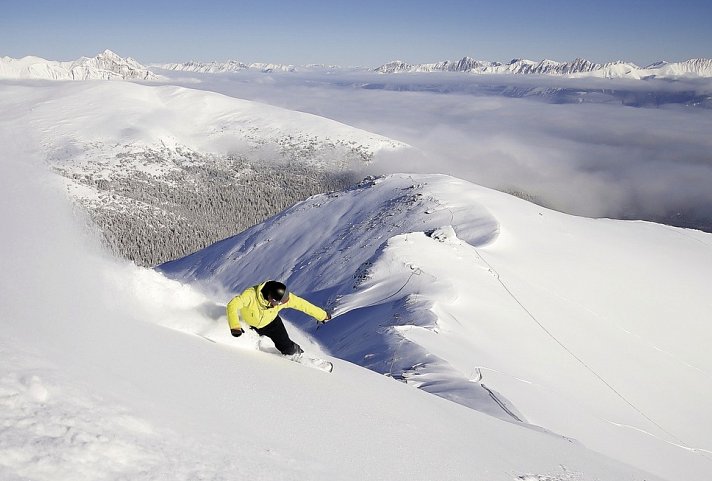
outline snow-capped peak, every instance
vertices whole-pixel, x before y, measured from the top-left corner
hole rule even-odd
[[[30,79],[69,80],[157,80],[161,78],[131,57],[124,58],[108,49],[93,57],[82,57],[76,60],[64,62],[47,60],[39,57],[28,56],[21,59],[15,59],[8,57],[0,58],[0,78]]]
[[[142,80],[157,79],[158,77],[131,57],[124,58],[108,49],[92,58],[82,58],[72,63],[70,71],[72,78],[81,80],[92,79],[105,79]]]

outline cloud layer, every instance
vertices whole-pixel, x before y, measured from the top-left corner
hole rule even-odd
[[[403,171],[448,173],[493,188],[524,193],[545,205],[574,214],[657,221],[712,230],[712,109],[689,106],[711,97],[712,83],[706,79],[674,82],[538,77],[515,78],[436,74],[394,76],[356,73],[328,75],[310,74],[240,74],[224,76],[204,76],[196,86],[328,117],[415,145],[419,152],[383,157],[376,167],[382,173]],[[655,108],[636,108],[624,104],[659,106]]]

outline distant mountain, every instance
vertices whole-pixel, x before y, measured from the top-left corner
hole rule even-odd
[[[158,80],[162,77],[152,73],[149,69],[130,57],[124,58],[109,50],[105,51],[92,58],[83,57],[74,61],[65,62],[48,60],[38,57],[29,56],[19,59],[4,57],[0,58],[0,78],[25,79],[74,80]]]
[[[507,63],[477,60],[467,56],[455,61],[447,60],[433,63],[411,64],[398,59],[371,70],[384,74],[430,72],[461,72],[477,74],[512,74],[523,75],[530,74],[567,76],[572,77],[631,78],[635,79],[689,77],[712,77],[712,59],[692,59],[682,62],[670,63],[662,61],[643,67],[630,62],[618,61],[603,63],[597,63],[581,58],[566,62],[562,62],[546,59],[537,62],[525,59],[514,59]],[[318,70],[361,70],[361,68],[318,65],[297,66],[293,65],[260,63],[247,64],[234,60],[223,62],[191,62],[167,64],[155,64],[154,67],[168,70],[207,73],[235,72],[249,70],[255,70],[265,72],[290,72]]]
[[[155,67],[162,68],[168,70],[207,73],[213,73],[232,72],[246,70],[250,67],[246,64],[235,60],[230,60],[226,62],[201,62],[191,61],[183,63],[161,64],[156,64]]]
[[[153,64],[146,67],[130,57],[123,58],[109,49],[92,58],[83,57],[69,62],[47,60],[39,57],[30,56],[19,59],[0,57],[0,78],[28,79],[75,80],[102,79],[107,80],[162,80],[162,76],[152,72],[149,68],[200,73],[221,73],[246,71],[275,72],[324,71],[352,71],[369,70],[385,74],[425,72],[462,72],[476,74],[512,74],[523,75],[532,74],[577,77],[623,78],[644,79],[653,78],[712,77],[712,59],[701,58],[672,63],[660,61],[644,67],[628,62],[620,61],[596,63],[580,58],[567,62],[562,62],[546,59],[537,62],[525,59],[514,59],[506,63],[478,60],[468,57],[453,61],[447,60],[433,63],[411,64],[400,60],[392,61],[374,69],[362,67],[347,67],[318,64],[297,66],[290,64],[268,63],[244,63],[236,60],[203,62],[191,61],[180,63]]]
[[[247,64],[234,60],[229,60],[225,62],[201,62],[191,61],[183,63],[159,64],[154,65],[155,67],[174,71],[183,71],[203,73],[216,73],[235,72],[247,70],[256,70],[264,72],[272,72],[276,71],[287,72],[294,72],[297,68],[293,65],[265,63],[257,63]]]
[[[651,71],[655,70],[660,72],[660,76],[689,76],[712,77],[712,59],[699,58],[697,59],[692,59],[682,62],[671,63],[663,62],[659,62],[647,67],[646,70]]]
[[[247,71],[257,71],[266,73],[279,72],[332,72],[337,71],[342,72],[367,71],[373,71],[372,67],[352,66],[346,67],[337,65],[321,64],[313,64],[299,65],[272,63],[252,63],[248,64],[235,60],[229,60],[224,62],[210,61],[212,62],[204,62],[192,61],[181,63],[152,64],[151,67],[158,69],[173,71],[179,71],[203,73],[223,73]]]
[[[373,70],[385,74],[423,72],[463,72],[477,74],[531,74],[577,76],[588,76],[608,78],[664,78],[686,76],[712,77],[712,59],[692,59],[682,62],[671,63],[663,62],[657,62],[646,67],[641,67],[633,63],[618,61],[601,64],[578,58],[570,62],[559,62],[547,59],[537,62],[524,59],[514,59],[507,63],[493,62],[476,60],[469,57],[465,57],[458,61],[444,61],[435,63],[417,64],[409,64],[399,60],[387,63]]]

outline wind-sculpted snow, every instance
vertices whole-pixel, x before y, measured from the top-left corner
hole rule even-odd
[[[435,296],[418,296],[424,285],[443,295],[449,287],[431,276],[424,275],[418,266],[400,258],[401,245],[422,242],[428,236],[413,230],[432,231],[449,220],[455,214],[407,177],[391,179],[386,186],[380,187],[381,180],[366,181],[356,188],[346,192],[315,196],[260,225],[184,260],[162,265],[161,270],[179,276],[187,268],[191,279],[209,279],[223,289],[235,292],[242,286],[260,282],[263,276],[287,280],[297,293],[302,289],[317,293],[318,298],[338,315],[347,332],[324,329],[322,340],[335,355],[401,380],[417,369],[423,374],[422,362],[427,353],[402,337],[397,327],[413,325],[433,329],[438,318],[430,312]],[[492,400],[481,387],[454,373],[450,373],[457,388],[438,392],[446,398],[458,390],[457,399],[470,406],[500,416],[501,410],[492,406]],[[466,225],[467,238],[477,246],[490,242],[497,236],[498,223],[485,209],[469,206],[473,220]],[[429,363],[431,369],[442,370],[443,362],[435,359]],[[361,342],[353,343],[352,335],[357,335]],[[377,273],[389,272],[385,280]],[[360,266],[354,274],[354,266]]]
[[[565,215],[447,176],[412,176],[400,174],[366,181],[353,190],[315,196],[253,228],[185,258],[162,265],[161,270],[177,280],[195,283],[224,302],[243,288],[267,278],[282,279],[295,291],[332,311],[335,319],[317,330],[313,320],[292,313],[286,318],[322,344],[331,354],[497,418],[538,427],[571,437],[598,451],[671,479],[694,479],[710,468],[712,447],[706,428],[712,421],[706,406],[712,403],[712,360],[705,346],[712,341],[705,320],[709,308],[706,276],[712,267],[712,240],[709,234],[647,223],[588,219]],[[230,344],[221,317],[209,333]]]

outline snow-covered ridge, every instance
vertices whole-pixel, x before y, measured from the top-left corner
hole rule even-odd
[[[559,62],[547,59],[537,62],[524,59],[514,59],[507,63],[494,62],[477,60],[469,57],[465,57],[457,61],[444,61],[435,63],[417,64],[410,64],[399,60],[387,63],[374,70],[383,74],[401,73],[424,72],[463,72],[477,74],[530,74],[576,76],[588,76],[610,78],[666,78],[686,76],[712,77],[712,59],[692,59],[677,63],[657,62],[644,68],[629,62],[617,61],[600,64],[585,59],[579,58],[569,62]]]
[[[701,479],[710,466],[703,452],[712,452],[708,430],[712,415],[706,407],[712,403],[710,333],[706,323],[708,299],[707,274],[712,267],[712,237],[708,234],[648,223],[589,219],[561,214],[452,177],[397,174],[367,181],[348,191],[315,196],[255,227],[185,258],[165,265],[161,269],[182,282],[199,282],[214,292],[234,293],[266,276],[285,280],[294,290],[335,313],[332,321],[315,332],[313,320],[285,313],[284,317],[315,337],[334,355],[451,400],[508,421],[538,426],[578,440],[588,447],[671,480]],[[222,320],[208,334],[220,342],[233,343]]]
[[[109,50],[105,51],[92,58],[85,57],[72,61],[53,61],[31,56],[18,59],[7,57],[0,58],[0,78],[21,79],[76,80],[159,80],[161,77],[153,73],[146,67],[130,57],[124,58]]]

